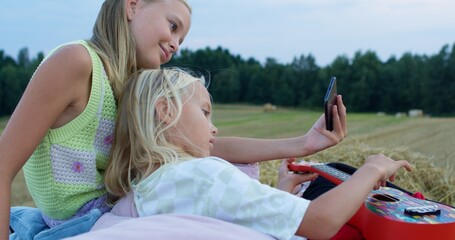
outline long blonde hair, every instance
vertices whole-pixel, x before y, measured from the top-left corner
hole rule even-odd
[[[205,84],[204,77],[194,77],[189,73],[177,68],[153,70],[143,70],[133,75],[126,85],[123,93],[120,98],[114,139],[108,166],[105,175],[105,184],[111,198],[121,197],[131,190],[131,181],[141,181],[162,165],[184,159],[191,157],[181,149],[176,147],[167,140],[165,132],[176,124],[181,114],[184,99],[188,99],[194,91],[195,87],[194,83],[199,82]],[[171,122],[166,122],[158,116],[156,108],[158,101],[166,101],[167,111],[165,115],[171,114],[175,116]]]
[[[105,0],[101,8],[93,28],[93,35],[90,41],[91,45],[100,57],[102,61],[113,90],[115,98],[118,99],[123,88],[125,82],[138,68],[136,62],[136,47],[134,39],[130,31],[126,11],[125,0]],[[191,8],[186,0],[178,0],[186,6],[191,13]],[[164,0],[142,0],[147,2],[162,1]]]

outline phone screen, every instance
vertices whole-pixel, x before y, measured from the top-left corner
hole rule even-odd
[[[326,128],[329,132],[333,130],[333,126],[332,109],[334,104],[336,104],[337,88],[336,81],[336,77],[332,77],[325,96],[324,99],[325,119],[326,124]]]

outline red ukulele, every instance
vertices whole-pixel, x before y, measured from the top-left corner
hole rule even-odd
[[[383,187],[378,190],[373,190],[355,215],[350,219],[349,223],[357,228],[361,231],[364,238],[368,240],[386,240],[395,239],[399,240],[432,239],[436,239],[455,240],[455,208],[442,204],[415,198],[403,192],[393,188]],[[315,172],[337,185],[348,179],[350,175],[325,164],[319,163],[297,163],[288,165],[289,170],[295,173],[300,173]]]

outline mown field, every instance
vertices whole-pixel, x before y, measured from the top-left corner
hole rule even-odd
[[[453,145],[455,141],[455,118],[415,118],[388,116],[381,116],[374,114],[368,114],[348,113],[348,124],[349,136],[340,144],[315,155],[304,158],[325,162],[341,161],[359,167],[367,156],[371,154],[382,153],[396,159],[407,159],[414,167],[414,171],[410,173],[401,172],[397,180],[399,185],[412,191],[420,191],[428,198],[455,205],[455,182],[454,165],[455,149]],[[277,138],[298,136],[305,133],[322,114],[319,112],[280,108],[274,112],[264,112],[261,106],[229,105],[215,105],[214,121],[219,130],[219,136],[236,136],[266,138]],[[25,186],[21,172],[15,179],[13,184],[12,205],[33,205]],[[261,164],[261,181],[274,186],[276,180],[276,172],[280,161],[270,161]],[[0,130],[5,123],[7,119],[0,119]],[[259,148],[251,151],[260,151]]]

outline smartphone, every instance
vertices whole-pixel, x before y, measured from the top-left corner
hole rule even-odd
[[[326,128],[329,132],[333,130],[333,122],[332,111],[333,105],[337,104],[336,103],[337,91],[336,77],[332,77],[326,93],[324,99],[325,119],[326,124]]]

